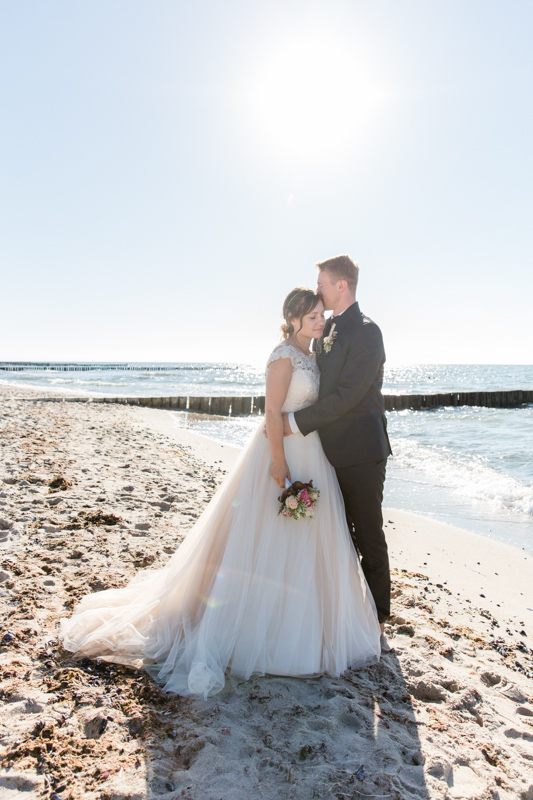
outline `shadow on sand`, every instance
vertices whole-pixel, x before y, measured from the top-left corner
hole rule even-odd
[[[212,698],[186,699],[173,696],[164,722],[151,731],[145,740],[147,776],[146,798],[198,800],[237,800],[248,797],[305,800],[312,798],[332,798],[356,800],[369,796],[397,800],[429,800],[417,723],[400,663],[392,651],[383,657],[378,665],[355,671],[349,670],[339,678],[296,679],[266,676],[245,682],[229,678],[224,691]]]

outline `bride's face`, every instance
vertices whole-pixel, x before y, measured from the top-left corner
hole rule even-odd
[[[325,326],[324,307],[323,301],[319,300],[316,306],[307,314],[300,319],[295,319],[293,324],[298,336],[302,336],[311,339],[316,339],[320,337]]]

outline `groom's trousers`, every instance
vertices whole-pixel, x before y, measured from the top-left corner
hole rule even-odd
[[[384,622],[390,614],[390,593],[391,589],[388,550],[383,530],[382,504],[386,467],[386,459],[378,461],[336,468],[336,472],[344,500],[350,532],[355,546],[360,555],[362,568],[375,602],[379,621]]]

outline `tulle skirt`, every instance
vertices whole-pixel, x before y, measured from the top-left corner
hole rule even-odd
[[[325,457],[317,432],[285,438],[285,452],[293,480],[312,481],[321,494],[313,518],[295,520],[278,515],[280,489],[269,474],[271,462],[270,450],[260,425],[236,466],[164,569],[140,571],[125,588],[102,591],[85,596],[68,619],[60,620],[64,648],[81,655],[146,669],[166,690],[186,695],[218,693],[224,686],[226,671],[247,679],[253,675],[313,676],[325,672],[337,676],[349,666],[357,667],[378,661],[380,653],[380,630],[375,607],[348,532],[342,498],[334,470]]]

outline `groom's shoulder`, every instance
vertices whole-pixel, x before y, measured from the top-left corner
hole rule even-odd
[[[383,348],[383,339],[381,330],[375,321],[365,314],[358,310],[351,327],[351,340],[354,346],[359,346],[364,341],[366,345],[372,348],[376,347]]]
[[[372,325],[377,327],[376,323],[367,315],[363,312],[361,310],[358,302],[355,302],[344,312],[346,320],[350,322],[350,327],[365,325]]]
[[[371,329],[375,329],[380,330],[379,327],[375,321],[366,315],[362,313],[361,318],[363,326],[367,326],[371,328]]]
[[[352,317],[355,328],[363,328],[366,332],[370,333],[375,332],[380,332],[380,328],[374,320],[360,310],[357,304],[355,304],[356,306],[353,313],[353,317]]]

